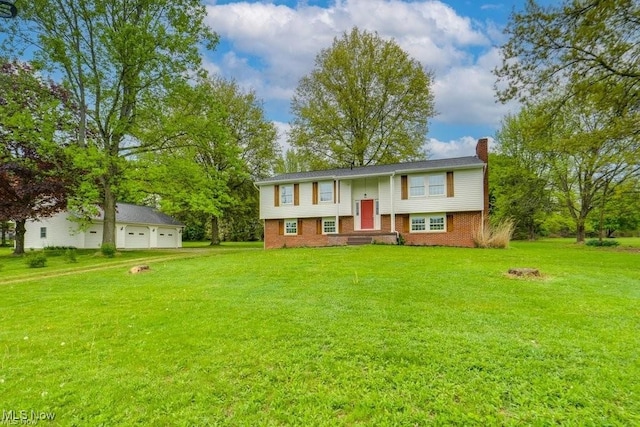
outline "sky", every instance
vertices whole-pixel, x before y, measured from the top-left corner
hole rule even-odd
[[[221,38],[214,52],[205,54],[205,66],[210,72],[236,80],[244,90],[253,90],[263,102],[266,117],[274,122],[279,132],[279,143],[286,149],[286,134],[291,120],[290,101],[300,79],[314,68],[315,58],[321,50],[330,47],[334,39],[356,26],[361,30],[374,31],[386,39],[392,39],[413,58],[434,73],[433,89],[437,115],[430,120],[428,135],[430,159],[473,155],[477,139],[488,136],[491,142],[505,114],[518,111],[517,104],[502,104],[496,101],[494,88],[495,78],[491,71],[501,63],[499,47],[506,41],[502,31],[512,11],[524,8],[524,0],[442,0],[216,0],[208,0],[206,22]]]

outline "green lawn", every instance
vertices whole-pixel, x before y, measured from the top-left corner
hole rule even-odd
[[[633,241],[621,249],[591,248],[556,239],[533,243],[515,243],[507,250],[373,246],[262,251],[259,244],[194,248],[172,253],[173,259],[124,258],[105,261],[88,253],[77,268],[87,268],[93,262],[115,262],[101,270],[62,276],[52,274],[70,267],[63,262],[49,267],[51,275],[25,268],[23,261],[0,255],[0,289],[0,410],[55,412],[57,421],[42,425],[428,425],[640,425],[640,251]],[[513,279],[505,274],[509,267],[537,267],[545,276],[540,279]],[[150,273],[130,275],[127,269],[142,259],[152,267]],[[4,283],[5,273],[18,280],[26,272],[40,275],[32,281]]]

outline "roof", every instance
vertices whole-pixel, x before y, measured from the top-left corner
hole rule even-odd
[[[403,173],[441,170],[452,169],[461,169],[482,167],[486,164],[476,156],[442,159],[417,161],[384,165],[379,165],[351,168],[343,168],[315,171],[282,174],[256,182],[257,185],[264,185],[283,182],[300,181],[304,181],[323,178],[352,178],[373,176],[380,175],[391,175],[395,173]]]
[[[158,225],[183,226],[185,225],[152,207],[142,206],[124,203],[117,203],[116,208],[116,222],[121,223],[139,224]],[[104,213],[101,211],[99,216],[96,219],[104,220]]]

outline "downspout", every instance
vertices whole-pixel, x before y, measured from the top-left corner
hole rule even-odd
[[[263,249],[266,249],[266,240],[264,237],[265,232],[266,228],[266,220],[263,219]],[[255,184],[257,183],[253,182],[253,185],[259,193],[259,197],[260,195],[260,187]],[[261,208],[262,199],[260,196],[258,200],[260,201],[259,211]]]
[[[395,233],[396,237],[396,242],[400,241],[399,240],[399,233],[396,229],[396,223],[395,208],[394,201],[395,191],[394,184],[395,170],[390,177],[390,201],[391,207],[390,205],[391,216],[390,220],[391,228],[391,232]]]
[[[340,195],[341,191],[340,186],[340,180],[335,177],[334,175],[333,179],[335,183],[336,189],[336,195],[335,193],[336,201],[336,214],[335,218],[336,230],[336,234],[340,234],[339,223],[340,209],[341,199]]]

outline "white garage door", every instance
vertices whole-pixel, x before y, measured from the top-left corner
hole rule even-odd
[[[148,227],[140,227],[128,226],[125,230],[125,248],[149,248],[150,235],[150,231]]]
[[[84,248],[100,248],[102,241],[102,225],[93,225],[85,231],[85,239]]]
[[[178,231],[175,229],[166,228],[158,227],[158,235],[157,240],[159,248],[173,248],[177,246],[176,242],[177,242]]]

